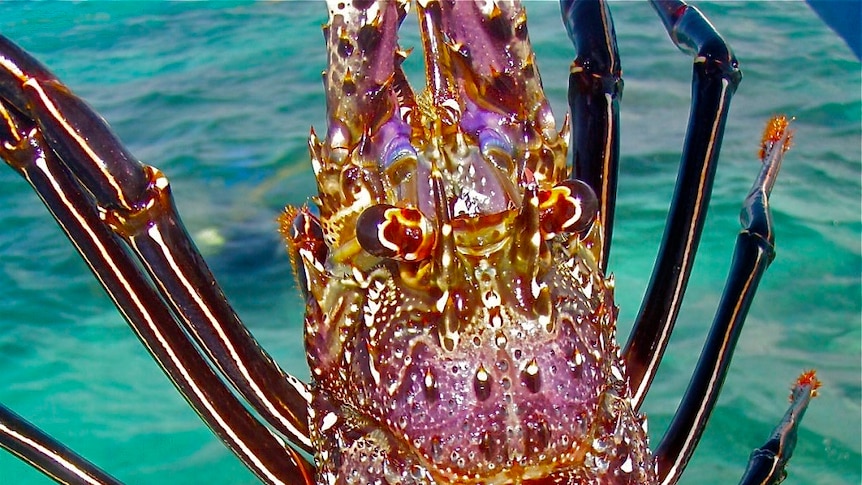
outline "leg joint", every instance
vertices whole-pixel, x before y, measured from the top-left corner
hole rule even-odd
[[[171,213],[173,205],[168,179],[161,171],[148,165],[141,165],[149,181],[146,188],[133,206],[117,206],[113,204],[109,206],[99,206],[100,218],[116,233],[125,239],[135,236],[147,230],[157,221],[163,220],[165,213]]]

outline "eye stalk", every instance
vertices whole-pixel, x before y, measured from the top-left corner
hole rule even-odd
[[[367,252],[375,256],[410,262],[426,260],[430,257],[435,244],[436,237],[433,227],[428,220],[418,209],[397,207],[387,204],[377,204],[368,208],[358,217],[356,225],[356,236],[361,247]]]
[[[592,188],[582,181],[571,179],[560,183],[549,190],[540,190],[538,194],[539,199],[540,221],[541,231],[545,240],[551,239],[561,232],[581,234],[590,228],[597,214],[598,208],[598,200]]]

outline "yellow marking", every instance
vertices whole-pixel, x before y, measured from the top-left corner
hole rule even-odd
[[[386,238],[385,233],[386,228],[392,223],[392,220],[389,216],[389,210],[384,212],[384,220],[378,225],[377,236],[378,242],[383,246],[388,249],[397,254],[401,254],[400,248],[397,244],[393,243]]]
[[[551,322],[551,316],[546,314],[542,314],[538,316],[538,322],[541,328],[547,328]]]
[[[2,66],[7,70],[15,75],[16,78],[25,83],[29,78],[24,72],[20,70],[16,64],[10,59],[4,56],[0,56],[0,66]]]
[[[448,238],[452,233],[452,226],[448,223],[444,223],[441,229],[441,233],[444,237]]]
[[[376,368],[374,362],[374,356],[371,349],[369,344],[368,353],[368,360],[369,370],[374,381],[375,385],[380,385],[380,373]]]
[[[534,277],[531,281],[531,290],[533,298],[538,298],[541,288],[537,282],[535,278]]]
[[[476,377],[480,382],[485,383],[489,380],[490,376],[488,372],[486,370],[483,365],[480,365],[479,369],[477,370]]]
[[[611,241],[606,241],[604,228],[607,227],[607,222],[609,199],[609,185],[611,174],[610,162],[612,142],[613,124],[614,122],[612,104],[612,95],[605,93],[607,114],[606,114],[608,122],[607,135],[605,141],[603,165],[602,186],[600,215],[601,219],[601,236],[602,246],[599,253],[599,266],[602,267],[605,263],[604,259],[606,251],[604,246]]]
[[[539,368],[535,359],[532,359],[525,368],[524,371],[530,376],[534,376],[538,374],[539,372]]]
[[[534,232],[530,239],[530,241],[531,245],[535,248],[539,248],[541,241],[541,236],[539,232],[537,231],[538,232]]]
[[[605,44],[607,47],[608,58],[611,62],[608,70],[612,73],[617,70],[616,63],[616,59],[613,53],[613,46],[615,42],[615,37],[610,27],[610,20],[608,16],[608,10],[606,4],[602,10],[601,19],[603,31],[605,38]]]
[[[338,420],[338,418],[334,413],[330,412],[324,416],[320,430],[322,432],[326,432],[336,424]]]
[[[441,297],[437,300],[436,305],[437,311],[441,313],[444,311],[446,303],[447,303],[449,296],[449,292],[450,291],[446,290]]]

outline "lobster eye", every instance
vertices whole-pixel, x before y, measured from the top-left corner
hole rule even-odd
[[[539,190],[540,225],[545,239],[550,239],[562,232],[575,233],[581,234],[590,227],[598,212],[598,203],[596,195],[590,186],[580,180],[565,180],[549,190]]]
[[[419,261],[429,258],[434,247],[435,234],[431,224],[419,210],[414,208],[401,208],[386,204],[377,204],[366,209],[358,218],[356,224],[356,236],[361,247],[367,252],[375,256],[405,261]]]

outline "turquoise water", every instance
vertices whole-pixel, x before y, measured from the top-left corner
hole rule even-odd
[[[721,400],[684,483],[721,484],[739,480],[750,450],[761,443],[784,412],[788,385],[800,370],[816,367],[825,386],[806,417],[787,483],[859,484],[862,480],[860,445],[860,311],[860,272],[862,265],[860,210],[860,65],[845,45],[801,2],[756,2],[701,5],[738,53],[745,77],[733,103],[709,219],[682,316],[664,364],[645,406],[654,440],[658,441],[685,387],[722,287],[738,224],[738,209],[757,171],[756,154],[762,122],[777,111],[798,117],[795,147],[788,156],[772,199],[779,255],[765,278],[742,336]],[[97,109],[138,157],[168,173],[184,220],[240,314],[259,340],[288,371],[307,377],[302,348],[300,305],[273,219],[285,204],[301,204],[313,186],[305,145],[309,126],[325,127],[320,72],[326,62],[320,30],[326,10],[318,3],[229,5],[140,3],[0,5],[0,30],[37,56]],[[123,480],[132,483],[255,483],[255,479],[206,430],[138,343],[36,197],[11,170],[2,169],[0,181],[0,400]],[[611,267],[616,275],[621,334],[626,335],[644,289],[661,234],[688,112],[691,59],[677,52],[646,4],[626,2],[613,5],[626,81],[618,219]],[[546,88],[561,119],[571,50],[559,24],[556,3],[529,4],[531,32]],[[0,452],[0,483],[46,483],[44,477]],[[419,47],[414,32],[404,32],[402,45]],[[421,61],[415,53],[409,62],[415,73]]]

